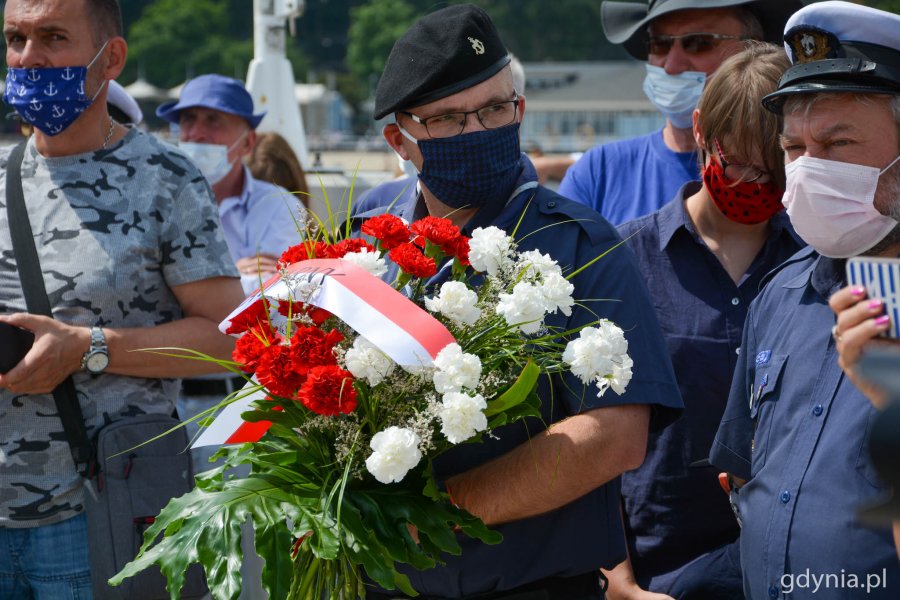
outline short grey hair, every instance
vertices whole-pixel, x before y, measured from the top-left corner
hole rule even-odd
[[[844,98],[848,97],[863,104],[875,105],[887,100],[894,119],[898,134],[900,137],[900,95],[874,94],[847,92],[822,92],[820,93],[805,93],[788,95],[783,104],[783,114],[808,113],[817,102],[827,99]]]

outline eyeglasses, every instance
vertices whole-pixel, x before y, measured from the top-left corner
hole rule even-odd
[[[723,40],[743,40],[748,38],[740,36],[710,33],[690,33],[676,36],[660,35],[649,36],[647,45],[649,54],[654,55],[667,55],[677,39],[679,41],[684,52],[690,55],[700,55],[711,51],[718,47]]]
[[[408,116],[417,123],[424,125],[429,135],[434,138],[452,137],[461,134],[465,128],[469,114],[475,114],[482,126],[486,129],[496,129],[513,123],[517,116],[519,99],[517,94],[514,99],[489,105],[472,111],[456,112],[433,116],[424,119],[407,111],[399,111],[400,113]]]
[[[720,162],[726,177],[733,182],[746,182],[751,183],[756,182],[769,174],[754,166],[727,162],[717,138],[714,142],[719,156]]]

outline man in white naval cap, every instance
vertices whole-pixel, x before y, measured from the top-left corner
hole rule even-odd
[[[900,598],[900,567],[888,523],[870,526],[859,521],[858,509],[881,500],[890,490],[877,473],[868,451],[868,435],[877,413],[853,377],[845,376],[836,357],[850,323],[846,318],[836,322],[828,300],[840,293],[854,305],[855,325],[876,334],[890,323],[881,300],[865,298],[864,289],[845,286],[845,258],[856,256],[900,256],[900,19],[898,15],[845,2],[814,3],[797,12],[786,24],[785,43],[794,65],[784,74],[777,91],[763,99],[767,109],[784,114],[783,146],[785,151],[787,184],[783,201],[794,227],[809,246],[779,268],[750,308],[729,402],[711,452],[711,462],[746,482],[738,493],[737,505],[742,517],[741,552],[746,598],[756,600],[767,598],[865,598],[883,600]]]

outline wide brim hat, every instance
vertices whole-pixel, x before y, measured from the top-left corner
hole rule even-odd
[[[801,0],[651,0],[647,3],[611,1],[607,0],[601,4],[601,22],[606,37],[613,43],[622,44],[628,53],[635,58],[644,61],[648,58],[647,45],[648,41],[647,26],[650,22],[664,15],[678,11],[692,9],[708,9],[742,7],[749,9],[758,19],[762,27],[764,40],[780,44],[785,24],[791,15],[803,6]]]
[[[243,83],[235,79],[215,74],[207,74],[192,79],[184,85],[179,100],[166,103],[159,106],[156,111],[157,116],[173,123],[178,123],[180,111],[189,108],[199,107],[217,110],[244,118],[250,125],[252,129],[256,128],[264,117],[266,112],[254,114],[253,100]]]
[[[119,121],[124,123],[139,124],[143,119],[143,114],[141,108],[133,97],[115,80],[110,80],[108,86],[107,103],[111,108],[119,111],[122,115],[113,114]]]
[[[763,99],[764,106],[772,112],[780,113],[785,100],[789,95],[835,92],[900,95],[900,15],[842,1],[829,1],[810,5],[793,15],[785,26],[784,43],[793,65],[781,78],[777,90]]]
[[[413,24],[394,44],[376,89],[374,118],[378,120],[394,112],[430,103],[474,86],[492,77],[510,62],[509,54],[488,14],[477,6],[466,4],[449,6],[426,15]]]

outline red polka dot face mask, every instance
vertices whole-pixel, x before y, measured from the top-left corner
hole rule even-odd
[[[715,156],[713,156],[703,171],[703,180],[707,190],[716,206],[727,218],[738,223],[750,225],[765,222],[784,208],[781,201],[784,191],[771,182],[764,183],[746,182],[735,182],[729,179]]]

